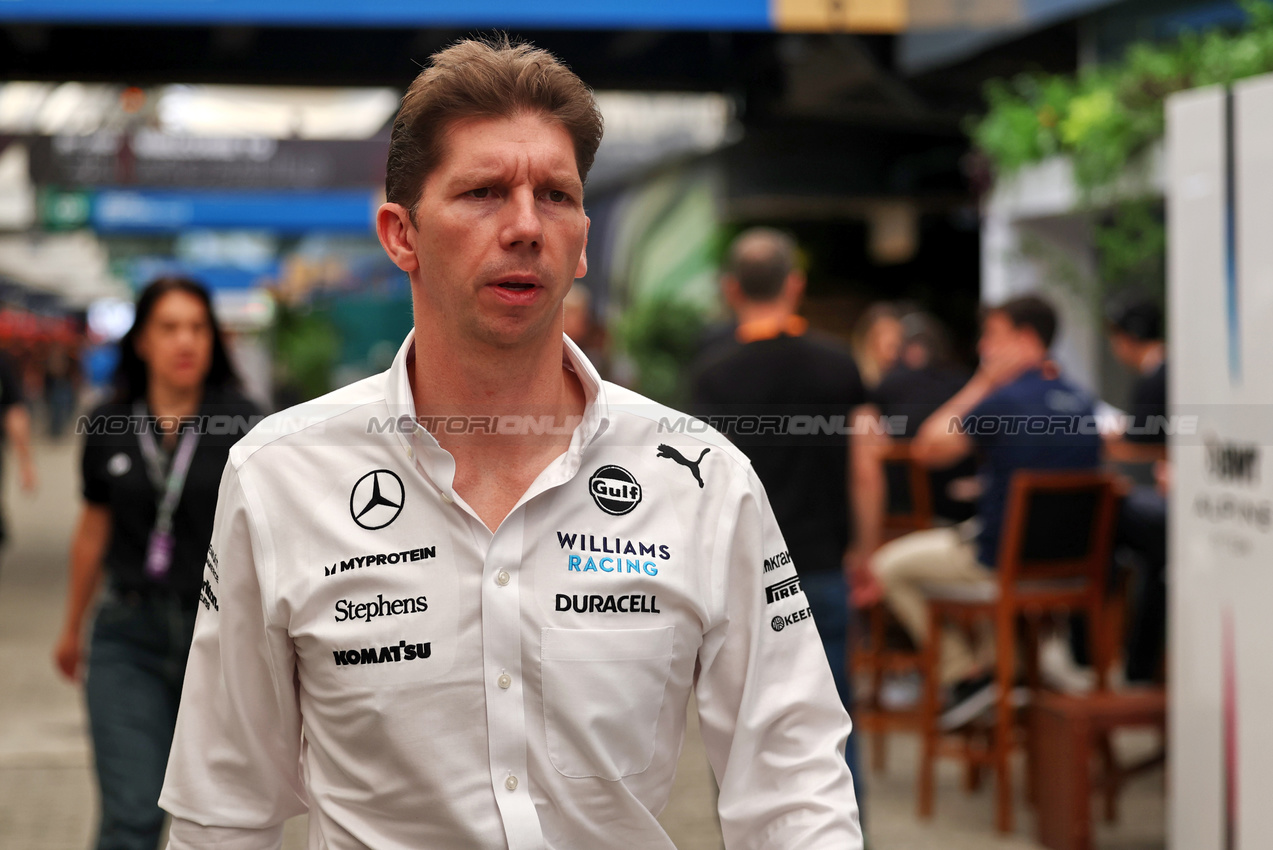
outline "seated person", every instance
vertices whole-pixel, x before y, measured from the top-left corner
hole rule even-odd
[[[859,426],[852,441],[853,504],[857,531],[853,548],[849,554],[855,607],[863,608],[878,601],[882,590],[865,564],[884,538],[884,525],[888,516],[911,513],[909,471],[901,464],[885,464],[882,458],[893,440],[874,425],[882,416],[895,423],[898,416],[904,419],[904,430],[891,432],[892,439],[912,440],[923,422],[967,383],[968,373],[951,362],[947,332],[936,318],[924,312],[911,312],[900,320],[903,337],[897,361],[868,396],[868,403],[854,411],[854,422]],[[950,525],[969,519],[975,513],[972,499],[952,498],[953,482],[976,485],[976,461],[971,456],[947,468],[931,470],[928,477],[933,524]]]
[[[1076,427],[1086,417],[1094,417],[1093,402],[1087,394],[1063,378],[1047,355],[1058,325],[1055,310],[1038,296],[1020,296],[984,312],[979,347],[980,367],[966,385],[922,424],[911,446],[917,460],[930,468],[948,467],[978,451],[984,488],[978,502],[979,534],[969,539],[960,527],[937,528],[911,533],[880,547],[869,563],[882,586],[885,600],[919,646],[927,637],[927,609],[922,587],[926,584],[962,584],[992,581],[1010,480],[1017,470],[1095,469],[1100,463],[1100,439],[1093,429]],[[962,633],[950,629],[940,637],[940,678],[951,691],[942,727],[957,728],[994,703],[995,694],[991,670],[993,647],[985,640],[978,655]],[[1025,419],[1039,416],[1074,423],[1074,428],[1048,426],[1044,434],[1026,433]]]
[[[1131,389],[1129,415],[1124,432],[1107,441],[1107,452],[1113,461],[1148,462],[1163,460],[1166,455],[1167,379],[1166,349],[1163,337],[1163,314],[1157,303],[1146,296],[1132,293],[1112,300],[1106,311],[1107,330],[1110,349],[1120,364],[1135,375]]]
[[[1129,682],[1153,682],[1159,677],[1166,637],[1166,581],[1167,503],[1164,484],[1159,486],[1142,485],[1133,488],[1121,504],[1116,536],[1117,561],[1130,565],[1134,570],[1125,650],[1126,678]],[[1117,462],[1165,464],[1166,446],[1167,384],[1162,312],[1157,303],[1145,295],[1131,293],[1113,300],[1106,311],[1109,346],[1119,362],[1136,376],[1132,386],[1129,425],[1121,436],[1105,440],[1107,456]],[[1168,476],[1160,468],[1154,478],[1164,483]],[[1086,633],[1081,630],[1071,630],[1075,636]]]
[[[913,439],[922,423],[966,384],[969,375],[966,370],[952,364],[945,330],[937,319],[927,313],[915,312],[902,317],[903,339],[899,360],[869,396],[883,417],[906,416],[906,424],[902,439]],[[976,475],[976,463],[971,456],[950,467],[932,470],[929,476],[933,515],[936,524],[953,524],[970,518],[975,511],[972,502],[951,498],[951,482]],[[889,474],[889,505],[893,506],[894,478]]]

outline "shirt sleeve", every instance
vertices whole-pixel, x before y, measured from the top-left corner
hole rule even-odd
[[[759,480],[749,468],[741,494],[729,503],[737,507],[721,519],[717,587],[723,607],[720,619],[707,630],[699,655],[700,669],[696,687],[702,736],[720,787],[718,806],[725,846],[731,850],[775,850],[798,847],[807,850],[852,850],[863,847],[853,783],[844,755],[851,722],[840,702],[800,581]]]
[[[1132,385],[1130,410],[1135,428],[1124,437],[1130,442],[1152,444],[1166,442],[1166,435],[1160,431],[1148,428],[1151,417],[1165,417],[1167,413],[1166,384],[1165,369],[1160,369],[1149,375],[1139,376]]]
[[[984,449],[998,439],[999,429],[988,424],[981,424],[981,420],[995,420],[1015,412],[1016,408],[1011,399],[1004,391],[1005,387],[1001,387],[984,398],[961,419],[960,426],[968,436],[973,445]]]
[[[160,806],[172,814],[169,850],[215,847],[219,850],[260,850],[279,847],[284,820],[307,810],[300,774],[301,720],[296,690],[294,647],[285,629],[269,622],[263,578],[270,558],[253,523],[250,501],[232,461],[223,473],[211,544],[206,559],[198,614]]]

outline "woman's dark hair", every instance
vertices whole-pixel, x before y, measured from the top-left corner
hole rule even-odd
[[[134,323],[120,341],[120,357],[114,376],[114,402],[129,403],[146,397],[148,389],[148,376],[146,363],[139,356],[136,349],[137,338],[146,325],[160,299],[171,292],[182,292],[192,295],[202,303],[207,315],[212,335],[212,357],[210,367],[204,381],[204,387],[218,389],[238,386],[239,380],[229,360],[222,333],[213,310],[209,293],[203,285],[189,278],[177,276],[166,276],[154,280],[141,291],[136,302]]]

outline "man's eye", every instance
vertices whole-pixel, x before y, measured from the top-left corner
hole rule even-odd
[[[567,200],[568,196],[565,192],[558,190],[550,190],[547,194],[548,199],[555,203],[560,203]]]
[[[484,199],[490,196],[490,187],[482,187],[474,190],[470,190],[468,194],[477,199]]]

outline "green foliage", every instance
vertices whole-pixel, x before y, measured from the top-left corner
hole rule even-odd
[[[1227,85],[1244,78],[1273,71],[1273,4],[1265,0],[1243,0],[1249,23],[1240,31],[1185,32],[1173,42],[1134,44],[1120,63],[1087,69],[1073,76],[1023,74],[1009,81],[994,80],[984,89],[989,111],[968,128],[976,146],[990,159],[997,176],[1005,176],[1055,155],[1067,155],[1073,164],[1075,180],[1085,207],[1108,209],[1095,224],[1101,280],[1109,289],[1133,284],[1161,290],[1165,233],[1160,203],[1154,199],[1115,200],[1114,186],[1139,166],[1145,153],[1165,134],[1164,100],[1175,92],[1206,85]]]
[[[1162,201],[1156,198],[1143,198],[1122,202],[1112,209],[1096,229],[1095,238],[1100,260],[1101,278],[1115,288],[1133,286],[1143,291],[1161,291],[1165,273],[1166,237]]]
[[[636,363],[639,376],[637,391],[657,401],[675,406],[686,402],[685,367],[691,362],[704,326],[703,312],[699,307],[682,299],[662,297],[639,302],[626,313],[616,329],[623,347]]]
[[[331,378],[341,350],[341,338],[337,329],[327,317],[306,308],[293,308],[280,303],[277,311],[274,340],[276,360],[280,368],[282,382],[302,401],[318,397],[331,390]]]
[[[1131,162],[1162,137],[1164,129],[1163,102],[1169,94],[1199,86],[1222,84],[1273,71],[1273,3],[1247,0],[1248,26],[1239,32],[1184,33],[1176,41],[1163,44],[1141,43],[1133,46],[1119,64],[1088,69],[1075,76],[1021,75],[1009,81],[995,80],[986,86],[987,114],[970,128],[975,143],[990,159],[1002,177],[1058,153],[1074,160],[1076,182],[1086,194],[1108,187],[1124,173]]]

